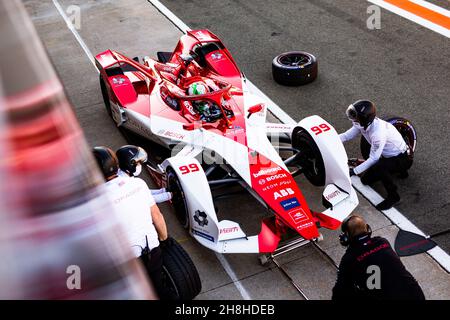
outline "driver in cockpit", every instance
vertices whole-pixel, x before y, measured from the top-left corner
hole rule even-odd
[[[193,101],[192,103],[195,110],[200,115],[200,119],[208,122],[212,122],[220,118],[222,115],[220,108],[212,102],[207,100],[199,100],[197,101]],[[199,95],[203,95],[211,91],[206,83],[202,81],[197,81],[189,85],[187,92],[189,96]]]

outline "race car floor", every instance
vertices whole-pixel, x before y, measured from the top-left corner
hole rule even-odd
[[[25,5],[63,83],[90,146],[103,145],[115,148],[127,143],[105,111],[98,81],[98,73],[89,56],[111,48],[130,56],[156,56],[156,51],[172,51],[181,33],[162,14],[145,0],[116,1],[83,1],[81,5],[81,28],[77,31],[86,47],[83,49],[57,10],[57,4],[65,12],[70,5],[78,5],[77,1],[53,1],[25,0]],[[288,279],[273,265],[261,266],[255,254],[241,254],[219,255],[203,247],[190,237],[179,225],[169,204],[162,204],[161,209],[167,220],[170,234],[178,240],[190,254],[200,273],[203,289],[197,299],[302,299]],[[282,256],[279,261],[310,299],[329,299],[336,276],[335,267],[310,245],[309,245]],[[402,259],[421,285],[428,299],[450,299],[450,276],[427,253]],[[227,198],[216,202],[220,218],[226,217],[241,223],[243,230],[249,235],[259,233],[261,217],[265,216],[265,211],[251,196],[243,192],[231,201]],[[393,241],[398,229],[360,195],[360,204],[356,211],[367,219],[375,234],[383,236]],[[318,244],[338,263],[344,251],[338,241],[338,231],[321,230],[325,239]],[[301,175],[297,181],[312,209],[321,210],[321,189],[312,187]],[[152,186],[151,180],[145,175],[145,180]],[[251,72],[246,72],[249,78],[253,78]]]

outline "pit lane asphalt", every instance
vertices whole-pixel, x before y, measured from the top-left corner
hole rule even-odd
[[[98,74],[53,5],[51,1],[26,0],[25,3],[41,38],[62,80],[90,146],[105,145],[116,148],[122,145],[126,142],[108,117],[104,108],[98,83]],[[140,0],[133,0],[125,2],[113,2],[105,1],[83,1],[81,7],[81,28],[79,32],[92,53],[96,54],[109,48],[113,48],[131,57],[137,55],[149,55],[154,57],[157,50],[168,51],[173,49],[181,33],[146,1]],[[196,242],[180,227],[168,205],[161,205],[168,223],[171,235],[180,240],[193,259],[201,275],[203,287],[200,299],[240,299],[241,294],[213,253]],[[272,267],[263,267],[259,265],[255,255],[225,255],[227,260],[240,284],[245,288],[252,299],[300,299],[299,295],[278,270]],[[311,247],[304,247],[288,255],[281,257],[280,261],[290,274],[302,287],[311,299],[326,299],[330,297],[336,270]],[[423,254],[418,256],[403,258],[404,263],[422,285],[428,298],[450,299],[450,277],[429,256]],[[226,218],[240,222],[244,230],[250,235],[258,233],[264,210],[248,195],[244,193],[231,201],[227,198],[217,202],[220,219]],[[376,234],[385,236],[392,242],[397,232],[397,228],[360,196],[359,212],[363,212]],[[324,230],[324,240],[321,244],[335,261],[339,262],[343,252],[337,241],[337,232]],[[297,180],[308,201],[316,210],[320,210],[320,195],[322,190],[313,188],[301,178]],[[64,10],[78,1],[59,1]],[[253,74],[248,74],[251,79],[255,78]]]
[[[297,120],[312,114],[317,114],[328,120],[340,133],[350,126],[344,114],[346,107],[355,100],[365,98],[373,100],[378,106],[379,114],[404,116],[413,123],[418,133],[418,141],[414,164],[407,180],[397,180],[402,202],[395,207],[423,231],[430,234],[450,228],[450,111],[450,39],[392,13],[381,9],[381,30],[370,30],[366,27],[368,1],[347,0],[280,0],[276,1],[256,0],[224,0],[220,1],[198,0],[179,1],[175,0],[161,0],[163,4],[193,29],[208,28],[219,36],[230,50],[241,69],[253,82],[292,117]],[[319,76],[316,82],[303,87],[291,88],[278,85],[271,78],[271,61],[277,54],[291,50],[304,50],[317,55],[319,63]],[[450,253],[450,234],[435,239],[444,250]],[[357,155],[359,151],[359,142],[346,145],[349,155]],[[374,189],[385,197],[384,189],[377,184]],[[448,10],[448,3],[433,2]]]

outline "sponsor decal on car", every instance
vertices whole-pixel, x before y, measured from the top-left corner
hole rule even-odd
[[[185,137],[184,135],[179,133],[167,130],[163,133],[164,136],[177,139],[180,140],[184,139]]]
[[[269,185],[268,185],[263,188],[262,191],[266,191],[271,190],[280,186],[279,185],[278,183],[274,183]]]
[[[239,231],[239,228],[237,227],[229,227],[231,228],[226,228],[220,229],[219,235],[220,234],[224,234],[233,233]]]
[[[281,167],[277,166],[279,167],[274,167],[265,169],[261,169],[259,172],[255,173],[253,173],[253,177],[256,178],[261,177],[259,176],[273,174],[281,170]]]
[[[287,196],[295,194],[295,192],[290,188],[285,188],[287,189],[282,189],[274,192],[274,200],[276,200],[280,198],[283,198]]]
[[[289,213],[290,217],[291,217],[295,224],[299,224],[304,221],[308,220],[308,217],[302,208],[299,209],[294,211],[293,211]]]
[[[211,58],[214,60],[218,60],[222,58],[223,56],[223,54],[219,53],[213,53],[212,55],[211,53]]]
[[[283,173],[281,174],[276,174],[265,178],[268,182],[284,178],[287,178],[287,174]]]
[[[194,234],[195,235],[196,235],[203,238],[208,240],[212,242],[214,242],[214,237],[211,236],[195,229],[192,229]]]
[[[266,181],[265,179],[261,179],[257,182],[261,185],[263,185],[267,182]]]
[[[201,227],[208,225],[208,222],[206,213],[202,211],[196,209],[194,217],[194,221]]]
[[[195,115],[196,113],[192,105],[189,101],[184,101],[183,103],[184,105],[191,115]]]
[[[329,201],[334,198],[341,194],[341,191],[339,190],[335,190],[335,191],[325,196],[325,198],[328,202]]]
[[[122,85],[126,80],[124,78],[120,77],[116,77],[112,79],[114,84],[117,85]]]
[[[297,207],[300,207],[300,204],[297,198],[295,197],[289,199],[281,201],[280,204],[286,212],[287,211]]]

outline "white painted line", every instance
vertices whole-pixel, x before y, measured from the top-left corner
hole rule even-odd
[[[426,1],[422,0],[408,0],[421,6],[436,12],[440,14],[445,16],[450,17],[450,11],[441,7]]]
[[[419,229],[394,207],[390,209],[382,212],[387,217],[398,227],[402,229],[424,235],[426,235]],[[297,122],[293,119],[274,102],[269,98],[252,83],[248,79],[247,83],[251,88],[263,97],[267,99],[268,109],[279,119],[283,122],[289,124]],[[359,177],[353,176],[352,181],[353,186],[367,199],[374,205],[378,204],[380,202],[384,199],[374,190],[371,187],[363,185],[360,181]],[[147,0],[151,3],[173,23],[177,27],[184,33],[191,29],[185,24],[158,0]],[[438,246],[428,251],[428,254],[434,258],[447,272],[450,272],[450,256]],[[367,0],[371,2],[379,2],[376,0]]]
[[[394,13],[416,23],[420,25],[447,37],[450,38],[450,30],[420,17],[398,7],[382,0],[367,0],[370,2]]]
[[[241,283],[233,270],[223,254],[217,253],[216,252],[216,256],[220,263],[233,282],[235,286],[245,301],[246,300],[252,300],[251,296]]]
[[[147,0],[171,22],[181,31],[184,33],[193,29],[190,28],[181,20],[174,14],[164,5],[159,1],[157,0]]]
[[[99,71],[96,66],[94,57],[93,55],[79,34],[73,25],[71,21],[67,16],[65,12],[57,0],[53,0],[53,3],[60,14],[65,21],[68,28],[73,34],[80,45],[94,66],[97,71],[98,73]]]

